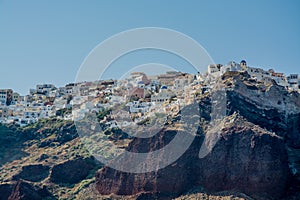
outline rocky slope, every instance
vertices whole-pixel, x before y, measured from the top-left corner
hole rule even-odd
[[[221,81],[226,89],[227,99],[228,116],[220,123],[221,129],[220,133],[209,133],[221,135],[220,139],[209,154],[201,160],[198,155],[204,136],[208,134],[210,128],[202,123],[203,133],[199,133],[190,147],[183,156],[171,165],[156,172],[141,174],[124,173],[105,167],[97,173],[96,188],[102,194],[111,194],[128,195],[144,193],[153,195],[152,198],[167,199],[183,194],[193,187],[202,187],[208,192],[231,191],[238,191],[246,194],[256,199],[271,199],[294,198],[288,195],[290,190],[299,191],[296,186],[299,182],[299,174],[295,166],[299,166],[299,160],[293,161],[288,157],[287,150],[294,152],[299,148],[300,135],[299,131],[300,121],[300,98],[298,93],[289,93],[282,87],[273,82],[268,84],[252,80],[248,74],[231,72],[224,75]],[[156,136],[147,140],[136,138],[130,144],[128,150],[133,152],[146,150],[151,151],[162,148],[172,139],[170,130],[162,131]],[[200,101],[200,111],[202,119],[209,120],[210,116],[211,104],[209,97],[203,97]]]
[[[74,198],[80,189],[85,187],[94,181],[94,173],[101,165],[97,161],[93,159],[83,147],[77,135],[75,127],[73,123],[54,119],[46,120],[25,128],[9,127],[5,127],[1,126],[0,139],[1,145],[8,141],[19,141],[12,150],[8,147],[4,150],[6,154],[1,158],[0,189],[0,200],[12,199],[28,199],[32,200],[39,199],[67,199]],[[13,160],[8,158],[15,155]],[[10,138],[6,137],[9,133]]]

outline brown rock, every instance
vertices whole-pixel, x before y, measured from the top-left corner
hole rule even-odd
[[[32,185],[26,182],[20,181],[19,181],[13,186],[13,190],[12,190],[10,195],[8,198],[8,200],[39,200],[44,199],[47,197],[51,198],[53,196],[48,192],[49,191],[45,188],[42,189],[33,187]]]
[[[23,179],[28,181],[37,182],[41,181],[48,177],[49,173],[49,171],[50,167],[42,165],[43,164],[39,164],[37,165],[33,165],[23,166],[21,172],[13,177],[13,180],[16,180]]]
[[[243,118],[234,115],[226,118],[222,123],[223,126],[220,135],[220,139],[210,153],[204,159],[199,159],[198,154],[203,140],[203,136],[197,136],[188,150],[174,163],[156,172],[137,174],[126,173],[117,171],[106,166],[96,174],[96,186],[98,191],[102,194],[108,194],[113,193],[121,195],[130,195],[140,193],[156,193],[163,197],[175,197],[183,193],[196,186],[204,187],[208,191],[219,191],[230,190],[242,192],[249,195],[269,198],[280,198],[285,192],[289,170],[287,157],[284,142],[281,138],[248,122]],[[150,150],[160,148],[166,145],[173,137],[168,137],[169,131],[164,131],[152,138],[146,139],[141,139],[135,138],[130,145],[132,152],[140,149],[145,150],[146,146],[151,147]]]
[[[90,171],[91,170],[96,166],[95,161],[91,158],[85,158],[87,159],[82,158],[78,158],[78,159],[66,161],[66,162],[56,165],[53,167],[50,175],[50,181],[54,183],[61,184],[72,184],[77,183],[87,177]]]

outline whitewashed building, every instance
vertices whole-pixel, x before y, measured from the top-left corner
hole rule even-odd
[[[210,64],[209,66],[208,64],[208,73],[210,74],[219,73],[221,69],[220,70],[220,66],[214,64]]]
[[[287,79],[290,89],[295,90],[299,90],[299,79],[300,81],[299,76],[298,74],[290,74],[287,78]]]
[[[264,70],[260,68],[247,67],[247,71],[250,76],[255,79],[259,81],[261,81],[265,78],[271,78],[270,74],[269,72]]]
[[[161,91],[157,94],[152,95],[151,98],[151,102],[164,102],[170,100],[174,95],[174,93],[168,90],[163,90]]]
[[[233,61],[229,62],[225,67],[224,65],[221,69],[221,74],[223,74],[230,71],[244,71],[245,69],[241,67],[241,65]]]

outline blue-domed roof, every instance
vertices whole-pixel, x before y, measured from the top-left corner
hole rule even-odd
[[[137,85],[138,84],[144,84],[144,82],[142,81],[138,81]]]
[[[245,63],[246,65],[246,61],[244,60],[243,60],[239,63]]]
[[[167,86],[163,85],[163,87],[162,85],[160,89],[167,89]]]

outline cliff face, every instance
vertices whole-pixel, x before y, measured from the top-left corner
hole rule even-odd
[[[223,81],[228,87],[227,95],[228,101],[228,107],[231,113],[238,112],[248,120],[253,123],[272,132],[274,132],[278,135],[284,138],[288,145],[289,146],[295,148],[300,148],[300,94],[296,92],[289,93],[284,87],[280,86],[275,83],[271,84],[258,83],[250,79],[244,74],[237,74],[234,76],[230,76],[230,78],[223,77],[224,81]]]
[[[247,74],[235,73],[223,76],[222,82],[225,86],[227,91],[227,98],[228,116],[220,122],[221,131],[214,133],[209,132],[209,127],[202,126],[204,134],[200,133],[196,136],[191,146],[177,161],[167,167],[155,172],[140,174],[125,173],[106,167],[97,172],[96,179],[96,188],[102,194],[111,194],[128,195],[140,193],[153,193],[156,198],[176,197],[195,187],[200,187],[210,192],[227,191],[238,191],[259,199],[277,199],[285,196],[290,176],[289,162],[285,142],[290,147],[299,148],[299,112],[300,105],[299,94],[289,93],[283,88],[275,84],[268,85],[251,80]],[[169,143],[172,138],[169,131],[164,130],[154,137],[147,139],[136,138],[130,143],[128,151],[138,152],[138,150],[151,151],[162,148]],[[205,136],[209,134],[219,134],[220,138],[210,153],[201,160],[198,155]],[[210,101],[204,97],[200,102],[200,113],[202,118],[209,119]]]
[[[284,194],[288,176],[288,158],[285,149],[284,141],[279,137],[254,125],[237,115],[234,115],[224,119],[230,123],[225,122],[221,133],[221,137],[213,149],[205,158],[201,159],[198,156],[201,145],[203,141],[203,136],[197,136],[190,147],[181,158],[171,165],[156,172],[141,174],[133,174],[120,172],[107,167],[99,171],[97,175],[97,188],[100,193],[105,194],[116,193],[114,194],[125,195],[135,194],[141,192],[153,192],[159,194],[160,197],[173,197],[181,194],[196,186],[200,186],[211,192],[229,190],[239,191],[250,195],[259,196],[280,197]],[[139,143],[139,139],[135,139],[131,148],[142,148],[145,143]],[[155,144],[159,146],[163,146],[169,141],[161,140]],[[161,138],[170,133],[166,132],[161,132]],[[152,138],[148,142],[153,144]]]
[[[229,190],[240,191],[249,195],[257,197],[264,196],[277,197],[281,197],[285,192],[288,176],[288,160],[285,148],[284,141],[280,138],[262,129],[244,121],[236,121],[238,124],[224,128],[221,133],[221,139],[216,145],[208,156],[200,160],[196,168],[199,169],[199,177],[196,184],[203,186],[209,191],[218,191]]]

